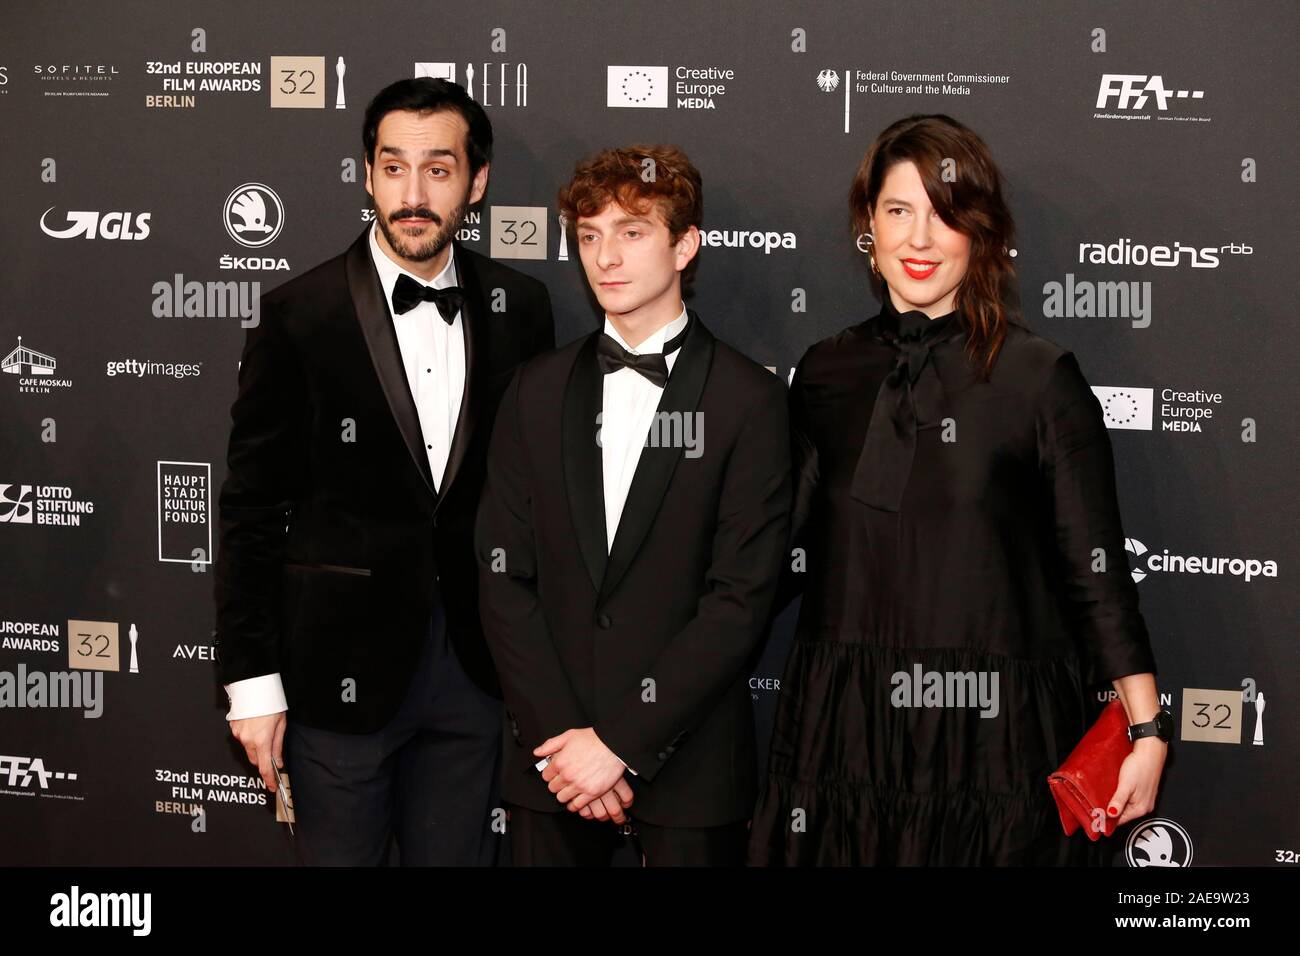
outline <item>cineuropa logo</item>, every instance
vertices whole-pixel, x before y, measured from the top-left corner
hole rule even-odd
[[[1134,538],[1125,538],[1125,550],[1133,557],[1131,561],[1131,573],[1135,582],[1141,582],[1151,573],[1176,573],[1226,575],[1240,577],[1248,583],[1257,577],[1278,577],[1278,570],[1276,561],[1251,558],[1200,556],[1188,556],[1171,553],[1167,548],[1160,552],[1151,551],[1140,541]]]

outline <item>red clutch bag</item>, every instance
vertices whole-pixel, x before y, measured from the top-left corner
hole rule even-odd
[[[1116,791],[1121,763],[1133,750],[1127,734],[1128,720],[1122,702],[1117,699],[1109,703],[1096,721],[1057,771],[1048,776],[1048,783],[1057,805],[1065,835],[1070,836],[1082,825],[1090,840],[1097,841],[1101,835],[1111,836],[1114,831],[1118,817],[1111,817],[1107,811],[1107,803]]]

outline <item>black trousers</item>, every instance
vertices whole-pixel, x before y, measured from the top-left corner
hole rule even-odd
[[[514,866],[561,866],[606,867],[624,839],[624,829],[608,821],[587,820],[565,808],[557,812],[541,812],[508,803],[512,854]],[[719,826],[698,828],[664,827],[629,818],[633,832],[631,836],[638,849],[643,866],[740,866],[744,864],[748,833],[748,820]]]
[[[447,634],[441,605],[435,611],[421,659],[399,712],[388,725],[373,734],[340,734],[295,724],[290,706],[285,738],[285,758],[295,817],[295,839],[302,862],[309,865],[376,866],[388,863],[391,843],[395,841],[400,865],[495,865],[502,840],[503,805],[500,799],[501,749],[503,704],[477,687],[464,672]]]

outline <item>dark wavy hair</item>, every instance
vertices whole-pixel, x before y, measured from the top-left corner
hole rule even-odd
[[[870,230],[870,218],[888,170],[898,163],[911,161],[917,168],[932,206],[946,224],[970,238],[969,266],[957,289],[955,302],[967,335],[967,355],[985,379],[991,372],[1011,321],[1020,321],[1016,275],[1008,250],[1014,247],[1014,221],[1002,194],[1002,177],[985,143],[976,133],[946,114],[912,115],[896,122],[880,133],[867,151],[848,193],[854,235],[859,238]],[[955,174],[945,181],[944,172],[951,169]]]
[[[459,112],[468,125],[465,149],[471,178],[484,166],[491,162],[493,145],[493,132],[491,123],[482,107],[470,97],[463,87],[440,78],[420,77],[397,81],[382,89],[370,102],[365,111],[362,134],[365,155],[370,163],[374,163],[378,128],[383,117],[393,111],[405,110],[419,113],[453,110]]]

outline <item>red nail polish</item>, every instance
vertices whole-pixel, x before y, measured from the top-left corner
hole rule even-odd
[[[1117,815],[1118,813],[1117,809],[1113,806],[1108,808],[1110,815]]]

